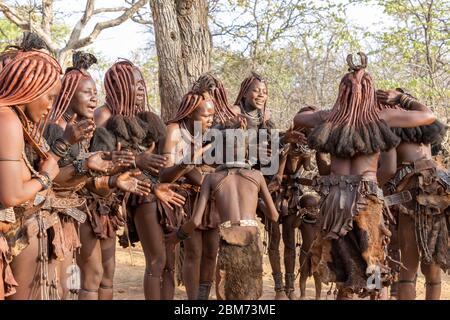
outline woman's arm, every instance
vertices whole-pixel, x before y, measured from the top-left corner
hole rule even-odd
[[[389,150],[381,153],[379,163],[379,167],[377,171],[377,179],[380,186],[383,186],[387,182],[395,175],[397,168],[397,156],[396,147]]]
[[[380,112],[379,117],[387,123],[390,127],[397,128],[412,128],[432,124],[436,119],[436,117],[428,107],[416,100],[408,97],[409,102],[408,104],[409,110],[399,109],[400,108],[392,109],[385,109]],[[387,90],[389,91],[378,90],[376,94],[379,102],[383,104],[392,105],[400,103],[402,98],[405,95],[401,92],[396,90]]]
[[[13,207],[24,203],[27,201],[32,200],[43,187],[37,179],[30,179],[24,182],[23,173],[24,165],[22,155],[24,144],[23,130],[20,122],[14,114],[3,111],[0,115],[0,145],[0,203],[5,207]]]
[[[176,165],[176,155],[177,147],[181,142],[181,137],[178,124],[174,123],[167,126],[166,137],[162,151],[162,155],[167,157],[166,167],[162,168],[160,171],[160,181],[165,182],[172,183],[176,181],[193,169],[194,167],[193,165],[181,163]]]
[[[272,198],[269,191],[265,180],[263,175],[261,173],[260,176],[260,191],[259,193],[264,203],[267,210],[264,210],[265,215],[271,220],[275,222],[278,221],[279,215],[277,211]]]
[[[181,229],[187,236],[191,235],[194,230],[201,224],[204,213],[208,202],[210,197],[211,188],[211,184],[210,180],[207,175],[202,185],[199,197],[197,202],[192,216],[190,220],[181,227]]]
[[[330,174],[330,167],[331,167],[327,160],[327,157],[325,153],[317,152],[316,153],[316,161],[318,169],[319,175],[324,176],[326,176]]]
[[[77,175],[76,171],[73,165],[68,165],[63,167],[62,168],[61,166],[59,175],[55,178],[54,182],[63,187],[67,187],[76,186],[88,180],[89,178],[85,175]]]

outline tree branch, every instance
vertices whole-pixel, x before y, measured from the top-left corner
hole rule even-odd
[[[82,31],[89,21],[92,16],[94,11],[95,1],[96,0],[87,0],[85,10],[82,16],[79,21],[75,25],[69,38],[69,40],[66,46],[66,48],[70,49],[79,39]]]
[[[143,18],[139,15],[135,16],[132,16],[131,19],[134,22],[140,24],[147,25],[151,27],[152,23],[152,20]]]
[[[71,45],[71,47],[66,46],[66,48],[75,50],[93,43],[93,42],[103,30],[117,26],[124,22],[132,16],[142,7],[147,4],[148,0],[138,0],[134,5],[129,8],[121,15],[117,18],[102,22],[97,23],[94,28],[92,32],[87,37],[80,39]]]
[[[5,16],[5,17],[24,31],[31,31],[37,34],[45,41],[51,52],[55,53],[59,50],[57,46],[52,40],[50,34],[46,33],[39,25],[34,25],[31,20],[31,16],[28,20],[22,19],[23,15],[13,8],[12,8],[5,4],[0,2],[0,10]]]
[[[53,0],[42,0],[42,19],[41,26],[44,32],[48,33],[46,34],[51,34],[51,27],[53,23]]]
[[[125,11],[129,8],[127,7],[115,7],[113,8],[104,8],[96,9],[93,11],[93,15],[96,15],[102,13],[120,12]]]
[[[20,14],[14,9],[5,4],[0,2],[0,11],[4,14],[6,18],[15,24],[22,29],[29,29],[30,25],[29,21],[22,19]]]

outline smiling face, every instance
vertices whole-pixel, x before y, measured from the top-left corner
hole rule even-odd
[[[36,123],[47,115],[51,109],[55,99],[58,97],[59,92],[61,88],[61,81],[62,80],[58,79],[53,87],[45,93],[35,100],[29,103],[24,105],[24,111],[29,120]]]
[[[74,94],[70,103],[69,108],[77,115],[79,119],[87,118],[88,119],[92,119],[94,116],[94,112],[98,102],[97,95],[97,91],[95,83],[91,78],[82,78]]]
[[[197,121],[201,122],[202,133],[206,132],[207,130],[211,128],[213,124],[213,120],[215,112],[214,105],[212,101],[210,100],[203,100],[199,105],[192,113],[192,114],[188,116],[189,120],[193,122]]]
[[[252,108],[253,109],[263,110],[268,98],[267,89],[267,87],[265,83],[260,81],[260,80],[255,79],[250,86],[247,92],[244,97],[246,105]]]

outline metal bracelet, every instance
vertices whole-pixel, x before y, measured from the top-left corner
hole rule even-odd
[[[97,190],[102,190],[109,189],[108,184],[109,177],[105,176],[100,176],[102,177],[98,177],[94,178],[94,185]]]
[[[108,181],[108,186],[111,190],[112,189],[116,186],[114,186],[115,182],[115,176],[109,176]]]
[[[411,104],[414,100],[413,98],[406,94],[402,94],[400,98],[400,104],[403,108],[408,109],[409,109]]]
[[[59,157],[62,158],[66,157],[69,154],[70,150],[70,144],[63,139],[61,138],[57,138],[52,144],[50,148],[53,153]]]
[[[82,176],[88,174],[88,170],[85,169],[84,166],[86,159],[78,159],[73,161],[73,165],[75,169],[76,175],[78,175]]]
[[[41,184],[44,190],[46,190],[52,187],[52,181],[49,176],[47,172],[44,171],[37,174],[36,174],[34,178]]]

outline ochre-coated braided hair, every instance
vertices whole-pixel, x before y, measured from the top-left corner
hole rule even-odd
[[[236,117],[235,113],[229,105],[227,95],[222,81],[210,73],[205,73],[199,77],[199,78],[193,85],[190,91],[185,95],[184,95],[176,113],[168,123],[173,123],[181,121],[193,112],[203,101],[210,100],[213,102],[215,111],[216,122],[220,123],[224,123]]]
[[[5,66],[5,65],[12,61],[16,57],[18,53],[31,51],[33,50],[37,50],[45,53],[49,53],[49,49],[45,41],[36,34],[31,32],[24,32],[20,44],[7,46],[4,52],[0,56],[0,73]],[[38,123],[33,125],[33,130],[30,132],[27,131],[26,135],[30,135],[34,141],[42,142],[42,136],[40,136],[43,132],[43,130],[49,116],[47,114],[47,118],[41,119]],[[20,113],[20,110],[16,111]],[[22,118],[25,119],[23,116],[22,114]]]
[[[64,76],[63,75],[61,90],[57,98],[54,103],[50,117],[50,121],[56,121],[60,119],[62,115],[66,112],[69,105],[74,95],[79,84],[82,79],[93,79],[87,71],[92,64],[97,63],[97,60],[95,56],[89,53],[81,52],[75,52],[73,55],[73,66],[67,69]]]
[[[351,54],[346,58],[350,68],[349,71],[342,79],[340,84],[338,97],[325,123],[315,128],[308,138],[309,146],[320,152],[325,152],[338,157],[349,158],[359,155],[367,155],[388,150],[398,145],[399,141],[398,137],[393,133],[385,122],[378,117],[379,110],[376,99],[374,85],[371,76],[364,70],[367,66],[367,56],[362,53],[358,53],[361,57],[361,65],[355,66],[353,63]]]
[[[33,50],[24,52],[19,50],[11,61],[5,65],[0,73],[0,107],[13,107],[20,117],[24,130],[25,137],[41,158],[46,158],[45,152],[40,147],[43,132],[36,132],[37,125],[32,128],[29,120],[21,109],[16,107],[34,101],[53,88],[60,78],[62,71],[58,62],[49,55],[41,51]]]
[[[115,115],[122,115],[126,117],[131,117],[140,112],[147,110],[147,90],[144,81],[144,102],[142,106],[136,106],[135,103],[136,98],[135,89],[138,80],[133,76],[133,71],[137,71],[141,76],[142,80],[144,79],[140,70],[131,62],[125,59],[115,63],[109,68],[105,74],[104,83],[106,94],[106,104],[114,116]]]

